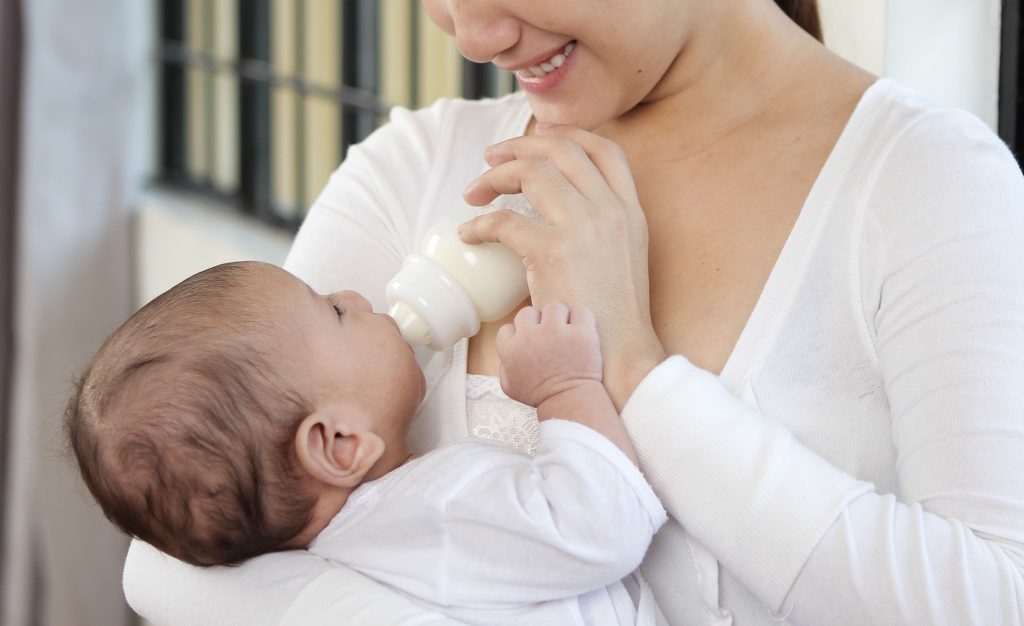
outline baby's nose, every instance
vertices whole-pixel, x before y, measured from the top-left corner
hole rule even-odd
[[[372,304],[363,296],[357,292],[350,290],[343,291],[337,292],[334,295],[335,298],[351,307],[357,308],[368,312],[372,312]]]

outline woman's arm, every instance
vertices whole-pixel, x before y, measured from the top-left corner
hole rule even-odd
[[[1008,150],[979,122],[961,120],[948,134],[921,126],[902,136],[883,164],[873,204],[888,242],[880,307],[872,317],[878,340],[878,359],[892,411],[898,459],[899,497],[874,494],[872,486],[842,471],[796,440],[790,431],[733,396],[717,377],[676,356],[657,366],[646,309],[646,277],[636,274],[647,258],[636,205],[612,149],[583,131],[552,129],[547,137],[514,139],[488,157],[493,168],[466,192],[472,202],[522,189],[546,218],[540,225],[509,214],[488,215],[469,224],[462,237],[468,241],[502,241],[528,257],[532,294],[593,305],[603,335],[613,335],[604,373],[617,402],[624,401],[642,379],[622,413],[645,472],[671,514],[772,610],[789,614],[794,623],[1018,624],[1024,621],[1024,354],[1024,183]]]
[[[125,596],[130,606],[154,625],[180,624],[194,626],[333,626],[340,624],[380,624],[416,626],[456,626],[455,622],[436,614],[427,612],[392,591],[349,569],[340,567],[306,552],[298,551],[275,553],[258,557],[239,567],[197,568],[174,559],[135,539],[130,547],[123,580]]]
[[[897,458],[898,495],[875,493],[872,487],[839,470],[797,441],[784,427],[734,398],[717,378],[674,356],[643,381],[623,413],[648,476],[672,514],[761,600],[795,624],[1019,624],[1024,622],[1024,255],[1024,180],[1008,152],[981,123],[960,114],[943,113],[923,118],[893,145],[871,197],[865,238],[875,242],[862,260],[866,303],[891,414]]]
[[[797,619],[848,606],[845,622],[887,621],[920,624],[1024,624],[1024,177],[1004,144],[980,120],[959,111],[933,111],[905,131],[882,166],[869,211],[865,238],[875,239],[884,254],[862,254],[865,302],[874,314],[875,343],[892,415],[894,441],[898,454],[899,496],[866,494],[846,507],[810,558],[787,601]],[[824,586],[814,579],[830,569],[831,608],[813,597]]]

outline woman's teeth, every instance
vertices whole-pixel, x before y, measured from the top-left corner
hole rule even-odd
[[[534,66],[522,69],[517,72],[524,78],[539,78],[553,71],[562,65],[575,48],[575,41],[571,41],[559,52],[546,61]]]

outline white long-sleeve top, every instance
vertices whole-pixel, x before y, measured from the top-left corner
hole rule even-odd
[[[710,375],[675,355],[649,374],[622,413],[647,475],[671,517],[654,542],[641,568],[668,620],[674,624],[1023,624],[1024,612],[1024,178],[1005,146],[973,115],[933,105],[891,80],[880,80],[866,92],[821,172],[722,375]],[[384,286],[432,223],[460,201],[463,187],[484,169],[483,147],[523,133],[530,115],[524,96],[517,94],[494,102],[441,101],[422,112],[394,111],[392,122],[355,149],[333,177],[304,224],[285,266],[320,290],[357,289],[383,310]],[[172,625],[189,623],[162,601],[170,586],[185,598],[231,615],[214,593],[256,601],[274,590],[257,585],[259,560],[231,573],[195,571],[136,545],[126,565],[126,592],[134,608]],[[466,342],[444,353],[421,355],[430,391],[411,433],[414,449],[424,451],[467,434],[465,402]],[[368,582],[328,604],[311,593],[279,593],[261,614],[285,615],[284,623],[331,623],[313,619],[353,611],[388,611],[389,600]],[[306,564],[312,581],[349,572]],[[395,623],[421,623],[395,601]],[[303,555],[274,555],[275,563],[291,566]]]
[[[615,445],[594,430],[573,422],[556,420],[542,422],[535,456],[473,436],[445,445],[355,490],[343,508],[309,546],[309,552],[350,567],[405,594],[430,609],[464,623],[477,625],[656,626],[656,610],[651,591],[635,573],[656,530],[666,521],[665,511],[638,469]]]

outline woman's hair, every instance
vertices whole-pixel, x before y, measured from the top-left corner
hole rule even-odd
[[[777,5],[792,19],[803,29],[820,41],[823,41],[823,37],[819,15],[817,0],[776,0]]]

